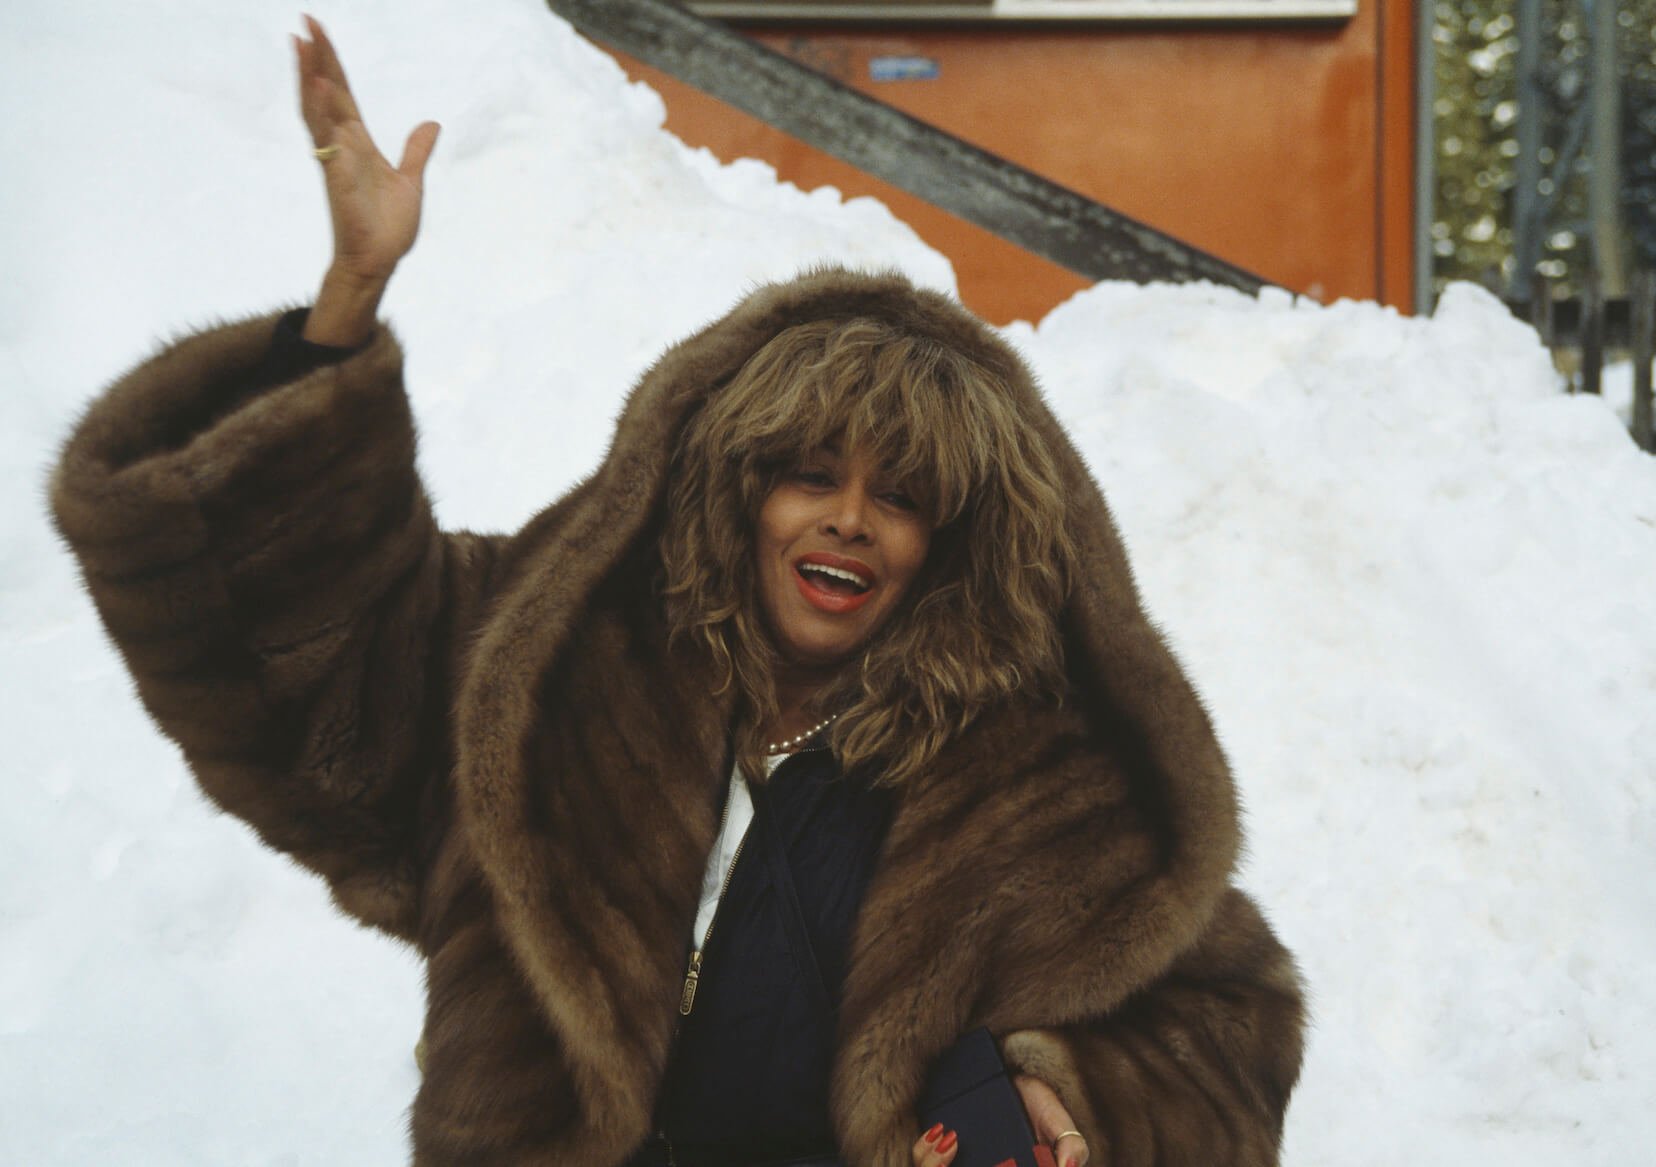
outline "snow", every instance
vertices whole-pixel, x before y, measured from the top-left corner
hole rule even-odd
[[[1602,395],[1624,425],[1631,426],[1633,404],[1635,363],[1631,360],[1621,360],[1608,363],[1603,370],[1601,384]],[[1656,375],[1656,362],[1653,362],[1652,372]]]
[[[1244,875],[1307,973],[1317,1020],[1286,1133],[1286,1163],[1622,1164],[1643,1159],[1656,1129],[1656,662],[1656,462],[1635,450],[1606,402],[1564,395],[1534,335],[1473,287],[1454,287],[1430,321],[1355,302],[1322,307],[1283,294],[1103,284],[1009,335],[1025,350],[1116,508],[1147,598],[1213,709],[1248,805],[1251,848]],[[11,1164],[400,1164],[421,1007],[420,969],[412,955],[333,914],[319,885],[207,805],[143,713],[43,515],[43,479],[57,444],[90,395],[168,335],[310,295],[326,255],[325,208],[293,99],[284,38],[298,20],[267,5],[178,0],[152,7],[88,1],[0,9],[0,366],[0,469],[15,486],[0,512],[0,733],[12,747],[0,862],[0,1162]],[[384,147],[429,115],[446,125],[431,167],[424,233],[386,306],[407,346],[424,470],[446,524],[509,528],[593,466],[628,383],[667,343],[720,313],[752,284],[824,259],[902,269],[926,284],[952,290],[950,267],[877,203],[781,186],[762,163],[723,166],[663,134],[661,103],[532,0],[340,0],[324,13]]]
[[[1117,509],[1146,594],[1209,700],[1251,808],[1248,880],[1304,963],[1318,1023],[1287,1135],[1287,1162],[1624,1163],[1656,1081],[1652,991],[1642,987],[1656,954],[1652,845],[1656,838],[1656,608],[1644,593],[1656,570],[1656,469],[1600,401],[1562,396],[1535,336],[1484,292],[1454,286],[1430,323],[1352,302],[1322,308],[1269,293],[1256,302],[1222,290],[1099,288],[1056,310],[1027,340],[1059,407]]]

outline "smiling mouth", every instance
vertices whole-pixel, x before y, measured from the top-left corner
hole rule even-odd
[[[804,562],[796,565],[796,570],[812,584],[837,594],[859,595],[868,592],[872,586],[867,578],[854,571],[818,563]]]
[[[794,564],[795,581],[804,599],[814,607],[828,614],[845,614],[860,608],[872,595],[874,586],[872,578],[852,569],[811,561],[802,561]]]

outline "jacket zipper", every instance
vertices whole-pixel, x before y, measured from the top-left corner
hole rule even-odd
[[[691,951],[678,1011],[682,1019],[692,1013],[705,952],[717,923],[724,899],[746,841],[745,832],[734,852],[717,897],[713,914],[699,946]],[[728,823],[732,798],[728,795],[717,838],[722,838]]]
[[[745,845],[747,834],[745,833],[732,854],[732,859],[720,888],[713,912],[699,946],[693,949],[690,955],[679,1007],[679,1017],[675,1019],[673,1035],[669,1047],[670,1051],[676,1046],[683,1019],[692,1013],[699,982],[704,955],[718,920],[725,896]],[[657,1132],[665,1152],[667,1167],[676,1167],[672,1142],[664,1129]],[[732,794],[727,794],[715,843],[723,837],[729,822]]]

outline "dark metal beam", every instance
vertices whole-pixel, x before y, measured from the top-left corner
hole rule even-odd
[[[816,73],[736,33],[694,15],[667,0],[548,0],[549,6],[589,38],[629,54],[883,180],[1090,279],[1122,279],[1142,282],[1207,280],[1255,293],[1263,279]]]

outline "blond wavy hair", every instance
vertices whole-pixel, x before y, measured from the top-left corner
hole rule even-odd
[[[1064,670],[1058,616],[1068,591],[1067,567],[1076,556],[1063,519],[1064,500],[1053,454],[999,375],[951,346],[874,319],[807,322],[779,332],[707,400],[686,426],[677,448],[660,546],[666,611],[673,636],[699,638],[737,688],[736,753],[748,774],[764,775],[761,730],[779,715],[774,679],[779,659],[759,605],[753,542],[761,505],[781,476],[825,444],[867,452],[920,500],[935,529],[927,558],[903,603],[860,654],[815,700],[816,712],[839,711],[828,740],[843,770],[869,765],[873,782],[894,786],[911,778],[990,704],[1015,693],[1062,698]]]

